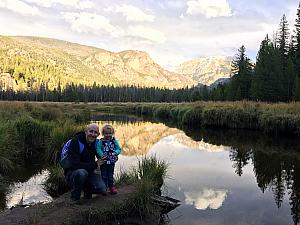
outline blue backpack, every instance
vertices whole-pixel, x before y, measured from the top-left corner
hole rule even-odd
[[[66,170],[70,168],[72,164],[68,156],[68,153],[71,141],[73,140],[71,139],[69,139],[64,145],[61,150],[59,156],[59,163],[64,170]],[[78,140],[79,148],[79,153],[81,154],[83,152],[84,148],[85,147],[83,143]],[[95,146],[97,146],[97,144],[99,141],[99,139],[96,139]]]

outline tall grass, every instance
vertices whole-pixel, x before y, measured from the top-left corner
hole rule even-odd
[[[18,146],[19,146],[19,141],[16,134],[17,134],[15,127],[11,126],[12,122],[4,122],[0,124],[0,173],[2,174],[6,174],[14,170],[15,166],[15,162],[20,156],[21,151],[20,150]]]
[[[47,179],[44,184],[46,190],[51,196],[56,197],[57,197],[67,192],[69,188],[65,180],[62,168],[59,166],[58,165],[51,167],[49,170],[49,175]]]
[[[20,148],[23,149],[25,158],[27,158],[34,154],[35,152],[46,148],[46,141],[49,136],[50,131],[54,125],[53,123],[46,122],[42,122],[31,117],[26,115],[27,116],[23,116],[16,120],[15,125],[20,143]]]
[[[215,127],[241,129],[247,129],[260,130],[267,133],[284,134],[291,134],[296,136],[300,136],[300,103],[279,103],[273,104],[253,102],[242,101],[240,102],[206,102],[184,103],[145,103],[129,104],[124,106],[124,110],[131,111],[138,115],[146,115],[164,121],[176,123],[179,125],[187,125],[207,127]],[[106,107],[113,107],[112,105]]]
[[[168,165],[165,161],[159,161],[155,155],[153,156],[145,156],[141,159],[140,159],[138,163],[138,167],[134,170],[134,173],[137,179],[142,180],[146,180],[151,181],[151,182],[157,190],[158,189],[163,185],[163,180],[166,178]]]
[[[60,150],[62,143],[71,138],[73,134],[83,127],[79,125],[90,120],[90,110],[83,108],[86,106],[81,106],[78,108],[71,104],[65,104],[18,102],[0,102],[0,173],[5,174],[11,172],[16,169],[28,159],[37,158],[42,162],[54,163],[56,159],[56,152]]]
[[[82,125],[78,125],[71,123],[67,121],[68,122],[63,123],[58,126],[55,126],[50,132],[49,139],[46,150],[45,155],[47,162],[52,163],[52,164],[57,162],[57,159],[58,153],[66,142],[71,138],[72,138],[74,134],[82,130],[84,130],[84,126]]]

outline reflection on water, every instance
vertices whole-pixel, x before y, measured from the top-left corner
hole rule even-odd
[[[45,170],[40,173],[35,175],[25,182],[19,182],[11,184],[9,188],[9,192],[6,196],[6,204],[8,208],[15,206],[19,204],[24,205],[29,205],[33,203],[44,202],[48,202],[52,201],[52,199],[46,192],[43,188],[43,183],[46,179],[48,175],[48,171]]]
[[[119,159],[116,170],[129,168],[137,162],[139,155],[154,154],[169,163],[168,177],[165,182],[164,192],[172,197],[179,199],[183,203],[180,207],[168,214],[171,224],[212,224],[217,225],[258,224],[287,225],[299,223],[300,213],[300,146],[299,140],[281,137],[273,138],[256,132],[217,130],[195,130],[188,128],[178,129],[168,127],[161,123],[155,123],[136,121],[128,123],[115,121],[110,123],[116,128],[116,135],[123,149],[122,154]],[[8,205],[12,205],[28,196],[28,202],[35,198],[38,192],[30,183],[40,184],[46,175],[44,172],[28,181],[25,188],[20,185],[12,186],[10,194],[6,197]],[[98,121],[100,127],[109,121]]]
[[[115,135],[118,139],[121,147],[123,151],[122,154],[125,155],[146,155],[150,148],[162,138],[175,133],[178,133],[178,130],[174,128],[170,128],[162,124],[156,124],[148,122],[140,122],[124,123],[113,121],[115,122],[109,122],[97,121],[100,128],[104,126],[104,124],[109,123],[115,128]]]
[[[224,200],[225,200],[227,192],[226,190],[216,190],[204,188],[202,191],[187,192],[183,193],[185,194],[185,203],[188,204],[192,205],[197,209],[205,210],[206,209],[217,209],[221,207]]]
[[[299,163],[300,153],[298,140],[283,138],[272,138],[256,132],[209,130],[196,130],[184,129],[184,132],[174,128],[169,128],[162,124],[156,124],[148,122],[141,122],[132,124],[113,123],[117,130],[116,136],[122,141],[126,153],[119,158],[118,167],[128,167],[137,161],[135,155],[148,154],[155,154],[160,158],[165,160],[170,164],[169,173],[170,179],[166,180],[165,192],[183,202],[182,206],[169,214],[172,224],[279,224],[299,224],[299,218],[299,174]],[[101,126],[104,122],[99,122]]]

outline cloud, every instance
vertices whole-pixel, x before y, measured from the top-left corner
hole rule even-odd
[[[131,36],[139,37],[145,39],[155,42],[160,43],[162,43],[166,41],[166,38],[164,34],[158,30],[140,25],[135,25],[137,26],[129,26],[128,29],[128,35]]]
[[[194,205],[196,209],[199,209],[204,210],[208,208],[213,209],[217,209],[221,207],[227,195],[227,191],[225,190],[218,190],[206,189],[206,188],[199,192],[186,192],[184,193],[186,198],[185,202],[190,205]]]
[[[80,13],[66,12],[61,14],[63,15],[63,16],[66,21],[71,24],[71,28],[75,31],[81,33],[90,33],[99,34],[103,32],[103,31],[109,33],[113,36],[119,36],[119,34],[123,31],[117,29],[112,25],[111,24],[109,20],[103,16],[97,14],[91,13],[82,12]]]
[[[26,16],[30,15],[32,16],[36,15],[40,15],[40,13],[37,7],[33,6],[31,6],[21,1],[17,0],[1,0],[0,3],[0,8],[8,9],[9,10],[22,15]]]
[[[147,22],[153,22],[155,18],[155,16],[144,13],[143,11],[136,7],[131,5],[127,5],[125,4],[121,6],[116,6],[116,12],[122,13],[126,18],[127,21]]]
[[[82,9],[91,8],[94,6],[94,3],[89,0],[82,0],[84,1],[78,0],[63,0],[65,1],[57,0],[42,0],[44,1],[38,0],[24,0],[27,2],[36,4],[43,7],[49,8],[54,7],[59,4],[62,5],[66,6],[70,6],[76,8]]]
[[[200,14],[205,16],[208,18],[224,16],[230,16],[232,15],[230,6],[229,5],[227,1],[228,0],[191,0],[187,2],[187,6],[188,6],[186,13],[192,15],[198,15]]]
[[[88,0],[86,1],[80,1],[78,4],[79,8],[82,9],[86,9],[93,8],[95,6],[94,3]]]
[[[46,180],[49,175],[49,172],[44,170],[41,174],[38,174],[32,177],[27,181],[23,183],[16,183],[12,185],[11,184],[10,190],[11,189],[10,193],[6,196],[6,203],[9,208],[16,205],[21,202],[23,197],[23,204],[29,204],[33,202],[36,203],[40,202],[44,202],[44,203],[52,201],[52,199],[43,188],[43,184]]]

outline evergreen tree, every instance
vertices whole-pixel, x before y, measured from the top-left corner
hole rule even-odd
[[[280,22],[278,31],[277,35],[277,46],[279,49],[280,54],[283,65],[285,65],[287,60],[288,51],[289,41],[289,29],[287,20],[285,15],[284,13]]]
[[[300,77],[300,2],[297,10],[297,14],[295,26],[295,65],[298,77],[299,75]]]
[[[286,91],[287,100],[289,101],[292,100],[293,90],[294,83],[296,76],[296,72],[294,68],[294,65],[291,58],[289,56],[287,63],[286,70],[285,68],[285,73],[284,86],[286,87],[285,91]]]
[[[238,53],[235,56],[232,62],[232,66],[231,70],[232,75],[231,81],[228,88],[228,99],[231,100],[249,99],[250,97],[250,92],[252,69],[252,63],[251,65],[250,60],[246,55],[246,49],[243,45],[238,49]]]
[[[262,42],[257,56],[252,85],[251,92],[252,99],[256,100],[269,101],[278,101],[280,96],[282,95],[282,88],[280,80],[281,71],[282,73],[280,62],[280,53],[278,49],[274,47],[267,35],[266,37]]]
[[[291,98],[295,101],[300,101],[300,80],[298,76],[295,77],[293,92],[293,98]]]

